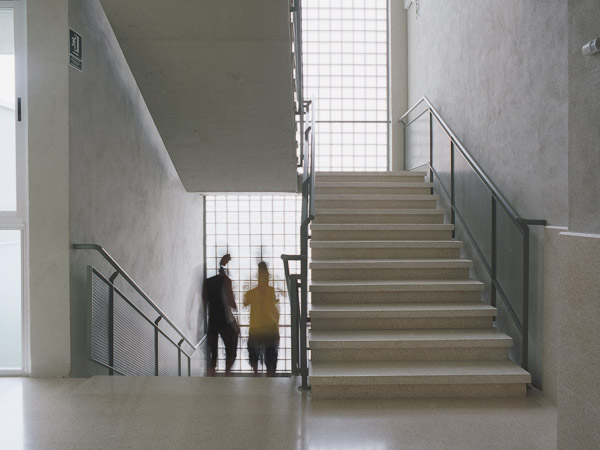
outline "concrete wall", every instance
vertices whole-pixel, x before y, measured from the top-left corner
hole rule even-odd
[[[525,0],[448,0],[444,1],[424,0],[420,2],[420,16],[416,17],[414,4],[410,7],[408,16],[409,68],[409,105],[425,94],[441,113],[455,133],[520,214],[530,217],[544,218],[554,225],[567,225],[567,56],[565,42],[567,35],[567,8],[564,0],[537,2]]]
[[[407,15],[402,1],[389,0],[389,30],[390,36],[389,49],[390,57],[389,61],[390,81],[390,123],[391,161],[390,166],[392,170],[404,170],[404,128],[399,122],[400,117],[408,110],[408,77],[407,56],[408,52]]]
[[[114,34],[98,0],[69,0],[69,25],[83,36],[83,72],[69,68],[69,169],[70,243],[98,243],[104,247],[188,336],[195,341],[201,336],[200,321],[200,294],[203,272],[203,200],[201,195],[187,193],[184,189],[128,66]],[[71,250],[71,338],[72,376],[86,376],[100,370],[87,360],[86,338],[86,264],[92,264],[106,270],[106,265],[91,251]],[[113,271],[104,270],[108,276]]]
[[[569,147],[568,159],[569,169],[569,230],[575,232],[600,234],[600,177],[597,173],[600,169],[600,128],[597,121],[600,116],[600,53],[590,57],[583,57],[581,50],[584,44],[600,36],[600,5],[596,0],[570,1],[568,2],[569,16],[568,53],[569,73],[568,125]]]
[[[559,254],[557,259],[555,275],[560,306],[558,318],[559,336],[558,342],[557,369],[558,449],[585,448],[600,448],[600,348],[598,344],[600,337],[600,277],[600,179],[598,175],[600,168],[600,129],[597,124],[600,111],[600,56],[583,57],[580,50],[584,44],[600,35],[600,4],[594,0],[568,0],[568,30],[569,92],[568,104],[569,168],[569,232],[559,234],[555,242]]]
[[[36,376],[56,377],[69,375],[70,361],[69,274],[67,268],[69,264],[69,141],[67,32],[68,26],[68,0],[48,0],[43,2],[33,1],[27,3],[28,77],[28,103],[27,107],[29,124],[28,141],[29,198],[30,316],[30,341],[31,375]]]

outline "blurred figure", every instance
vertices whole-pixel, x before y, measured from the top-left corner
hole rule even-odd
[[[202,295],[204,304],[208,304],[208,321],[207,342],[210,360],[208,372],[208,376],[215,376],[218,351],[218,338],[220,334],[225,346],[226,356],[226,374],[229,375],[237,354],[237,346],[239,333],[240,329],[231,310],[238,310],[232,288],[232,281],[227,275],[225,267],[231,259],[231,255],[227,254],[221,258],[219,272],[218,274],[205,280]]]
[[[273,376],[276,370],[279,341],[279,313],[274,288],[269,285],[269,272],[265,263],[261,261],[258,265],[258,286],[245,294],[243,306],[250,306],[250,323],[248,343],[249,360],[255,374],[258,374],[258,361],[263,360],[268,376]]]

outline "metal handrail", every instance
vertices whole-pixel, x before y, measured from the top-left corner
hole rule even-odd
[[[293,360],[297,354],[297,359],[292,361],[292,367],[298,368],[294,371],[302,376],[302,389],[310,389],[308,382],[307,339],[308,309],[308,253],[309,227],[314,217],[315,162],[315,134],[314,115],[311,110],[312,102],[308,101],[305,105],[306,112],[310,114],[309,126],[304,130],[305,138],[304,143],[305,153],[308,157],[304,164],[302,187],[302,210],[300,230],[300,255],[281,255],[284,263],[285,274],[291,303],[297,302],[297,292],[300,288],[299,317],[296,323],[298,327],[298,333],[293,338],[292,344],[293,348]],[[289,260],[300,261],[300,274],[289,275]]]
[[[192,347],[193,351],[187,356],[191,356],[203,343],[206,339],[206,334],[197,342],[199,343],[194,344],[153,301],[104,248],[97,244],[74,244],[72,248],[80,250],[95,250],[115,269],[117,273],[123,277],[129,284],[173,329],[183,340],[185,342]]]
[[[504,196],[477,162],[473,158],[464,146],[441,116],[435,107],[431,103],[425,95],[419,100],[398,120],[406,127],[419,118],[424,113],[428,110],[433,114],[438,122],[464,157],[486,186],[491,193],[515,221],[521,225],[531,224],[532,225],[545,225],[546,221],[542,219],[528,219],[520,217]],[[424,102],[428,107],[416,118],[408,122],[404,122],[410,115],[414,111]]]
[[[303,87],[302,25],[302,9],[301,0],[290,0],[291,38],[291,43],[293,47],[293,58],[295,72],[295,76],[293,81],[295,85],[296,99],[296,113],[299,117],[300,141],[298,144],[299,155],[298,156],[298,167],[302,167],[304,163],[304,145],[305,141],[304,128],[304,109],[305,105]]]
[[[493,286],[491,293],[491,305],[496,307],[496,292],[505,302],[510,315],[522,335],[521,364],[526,370],[528,365],[529,289],[529,225],[546,225],[546,220],[540,219],[527,219],[519,216],[504,196],[466,149],[436,109],[426,97],[422,97],[419,101],[408,110],[399,120],[404,126],[406,143],[406,128],[429,111],[429,158],[428,163],[431,182],[435,176],[440,179],[433,162],[433,149],[432,126],[434,118],[450,139],[451,168],[450,173],[450,193],[442,183],[440,185],[443,192],[451,201],[451,223],[456,224],[456,216],[465,226],[465,233],[472,242],[475,250],[489,275]],[[492,207],[492,251],[491,260],[489,264],[478,243],[455,204],[454,174],[454,152],[457,149],[478,177],[490,194]],[[497,210],[497,204],[501,205],[509,217],[516,225],[523,236],[523,278],[522,282],[523,316],[522,322],[518,317],[500,283],[497,278],[496,243],[497,236],[495,221]],[[409,120],[410,115],[424,104],[424,109],[415,117]]]

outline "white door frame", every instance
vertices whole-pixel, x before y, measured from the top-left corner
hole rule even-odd
[[[0,0],[0,8],[12,8],[14,12],[15,54],[15,83],[16,97],[21,99],[21,120],[17,122],[16,131],[17,200],[17,211],[0,213],[0,230],[21,230],[22,292],[22,368],[18,370],[0,370],[0,375],[28,375],[30,371],[30,320],[29,313],[30,307],[29,294],[29,225],[28,166],[28,134],[27,55],[26,0]],[[18,115],[18,104],[16,100],[16,111]]]

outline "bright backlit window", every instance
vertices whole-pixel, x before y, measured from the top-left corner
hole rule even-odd
[[[388,166],[388,83],[387,0],[303,0],[303,61],[305,97],[316,101],[317,140],[318,150],[316,154],[317,170],[332,171],[360,171],[369,170],[386,171]]]
[[[271,283],[274,287],[279,300],[280,320],[280,343],[277,373],[291,372],[290,335],[290,312],[281,254],[299,254],[300,198],[296,195],[263,195],[259,196],[227,195],[227,196],[206,196],[206,255],[207,277],[214,276],[217,272],[220,259],[226,253],[231,254],[232,258],[227,267],[229,276],[232,280],[234,293],[238,307],[237,317],[241,330],[238,346],[238,356],[232,371],[242,373],[252,371],[248,361],[247,342],[250,310],[242,306],[244,293],[257,286],[258,264],[261,260],[266,262],[271,275]],[[225,371],[225,354],[223,344],[220,340],[217,371]]]

